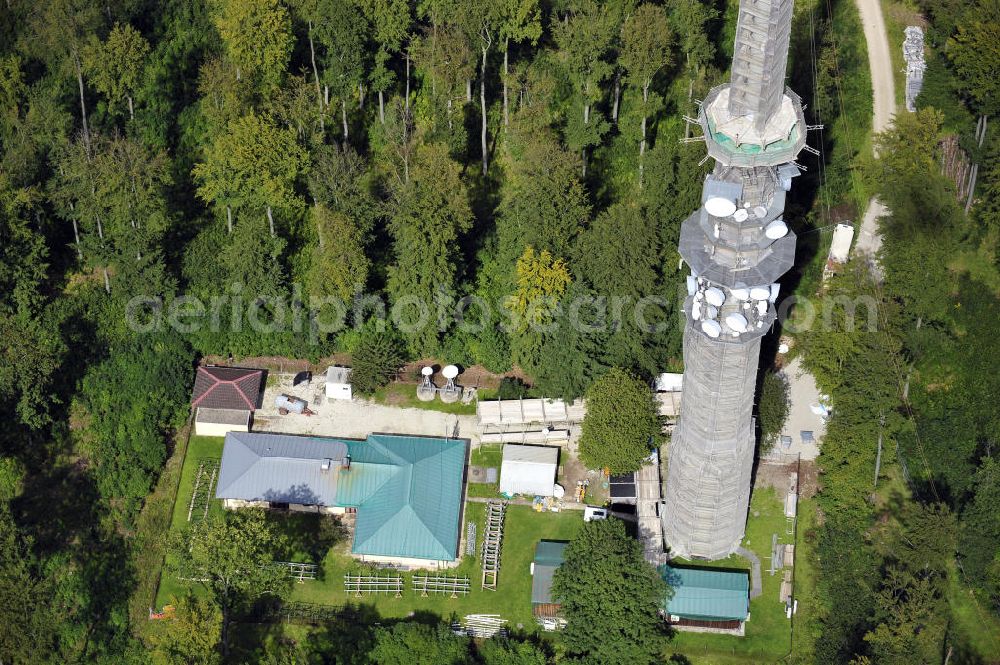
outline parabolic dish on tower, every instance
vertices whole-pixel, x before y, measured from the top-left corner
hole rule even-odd
[[[459,370],[457,366],[453,365],[446,365],[442,370],[442,374],[445,378],[450,380],[455,378],[459,375]]]
[[[711,338],[718,338],[721,333],[721,325],[716,320],[704,320],[701,325],[703,332]]]
[[[718,217],[727,217],[733,214],[736,210],[736,206],[734,202],[728,199],[716,196],[708,198],[705,203],[704,208],[712,215]]]
[[[425,377],[430,377],[433,373],[433,368],[429,366],[426,366],[421,369],[421,374]]]
[[[779,219],[772,222],[765,227],[765,236],[770,239],[775,240],[784,237],[788,232],[788,228],[785,222]]]
[[[725,323],[732,330],[741,333],[747,331],[748,323],[746,317],[739,313],[735,312],[726,316]]]
[[[705,291],[705,298],[708,303],[717,307],[722,306],[725,301],[725,296],[722,290],[716,287],[711,287]]]

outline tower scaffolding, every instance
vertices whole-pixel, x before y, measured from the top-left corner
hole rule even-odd
[[[698,117],[709,155],[717,164],[703,185],[702,207],[683,222],[678,250],[690,269],[685,305],[683,401],[670,445],[664,505],[661,515],[666,542],[673,556],[707,559],[725,558],[739,547],[745,531],[755,446],[754,397],[761,341],[776,320],[777,281],[794,263],[795,237],[782,217],[792,179],[801,173],[794,159],[805,146],[806,125],[800,98],[784,86],[793,0],[741,0],[730,82],[713,88],[700,105]]]

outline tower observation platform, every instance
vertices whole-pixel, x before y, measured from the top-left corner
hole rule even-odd
[[[700,105],[698,120],[710,155],[717,164],[703,185],[702,206],[682,223],[679,250],[690,271],[684,308],[684,398],[669,450],[665,503],[661,513],[666,543],[674,556],[705,559],[725,558],[740,546],[745,530],[756,439],[753,411],[761,338],[769,332],[776,317],[775,304],[779,291],[777,280],[793,265],[796,239],[783,218],[786,194],[801,169],[794,161],[805,145],[806,126],[800,98],[784,86],[793,0],[741,0],[730,82],[712,89]]]

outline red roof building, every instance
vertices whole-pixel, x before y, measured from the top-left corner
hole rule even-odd
[[[264,371],[259,369],[213,366],[200,366],[197,371],[192,398],[192,407],[254,411],[257,407],[263,384]]]

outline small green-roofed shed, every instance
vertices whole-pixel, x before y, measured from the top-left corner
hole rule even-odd
[[[532,566],[532,603],[536,605],[554,604],[551,594],[552,581],[555,571],[564,561],[564,552],[568,542],[542,540],[537,543]]]
[[[666,601],[664,609],[668,614],[687,619],[702,621],[745,621],[749,613],[749,578],[746,572],[722,570],[686,568],[667,565],[661,565],[658,569],[661,576],[673,590],[673,595]]]

